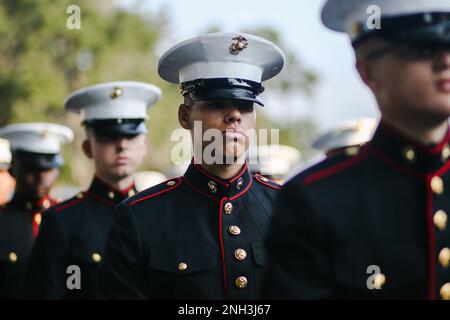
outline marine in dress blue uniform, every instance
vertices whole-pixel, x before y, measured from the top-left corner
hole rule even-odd
[[[48,194],[57,177],[59,169],[63,164],[63,159],[60,153],[62,144],[71,142],[73,138],[73,133],[69,128],[55,124],[43,123],[27,123],[23,124],[13,124],[0,129],[0,136],[9,140],[12,151],[12,162],[10,171],[16,179],[15,191],[11,200],[0,208],[0,299],[24,299],[23,284],[26,270],[26,266],[33,243],[38,233],[43,211],[58,202]]]
[[[42,229],[31,254],[26,280],[26,294],[28,298],[47,299],[99,299],[101,296],[98,285],[98,278],[106,239],[112,220],[115,206],[136,192],[133,176],[135,171],[126,172],[120,179],[132,178],[130,184],[123,189],[113,186],[112,175],[117,166],[113,164],[106,165],[94,156],[96,164],[96,172],[88,189],[48,210],[43,217]],[[134,139],[147,133],[145,122],[147,118],[147,108],[157,102],[161,95],[160,89],[150,84],[131,81],[120,81],[99,84],[75,91],[66,99],[65,106],[67,110],[83,114],[82,122],[90,139],[97,139],[102,144],[111,144],[113,148],[117,148],[117,153],[127,153],[122,148],[122,139],[128,140],[127,145]],[[77,266],[80,272],[79,283],[74,279],[72,283],[68,278],[74,274],[68,266]],[[100,176],[104,172],[110,173],[107,177]]]
[[[381,73],[388,66],[412,72],[407,76],[415,78],[415,83],[405,78],[409,91],[400,82],[395,89],[373,79],[371,75],[360,71],[366,83],[370,85],[379,102],[382,118],[372,140],[352,153],[339,153],[300,173],[286,184],[280,196],[276,212],[266,241],[268,249],[268,267],[260,297],[281,299],[450,299],[450,230],[448,226],[448,214],[450,210],[450,148],[446,108],[437,106],[448,104],[450,92],[433,81],[426,81],[415,87],[424,78],[417,75],[418,70],[426,70],[436,78],[450,70],[450,32],[450,3],[446,1],[419,0],[409,1],[350,1],[328,0],[324,6],[322,17],[325,24],[334,30],[348,32],[358,53],[358,63],[379,62],[371,71],[386,80]],[[381,29],[367,28],[368,5],[378,5],[381,10]],[[411,120],[412,113],[417,123],[437,134],[434,139],[415,132],[411,123],[405,124],[405,119]],[[388,105],[386,96],[392,97],[398,93],[396,105]],[[418,96],[411,88],[420,89],[424,86],[431,89]],[[404,117],[395,119],[392,115],[393,110]],[[426,121],[432,117],[437,121],[431,125]],[[383,95],[377,90],[383,86]],[[421,99],[420,106],[414,104]]]
[[[256,296],[265,262],[265,254],[262,241],[272,210],[272,205],[281,186],[260,175],[251,175],[247,164],[241,165],[235,175],[229,178],[220,178],[195,161],[195,157],[183,176],[169,180],[128,199],[117,207],[115,218],[106,246],[102,282],[103,291],[107,298],[146,299],[251,299]],[[218,33],[204,35],[181,43],[167,51],[159,61],[159,75],[170,82],[180,84],[182,95],[196,102],[225,101],[231,106],[242,103],[254,112],[252,103],[263,104],[259,96],[263,89],[261,82],[274,76],[282,70],[284,57],[280,49],[265,39],[245,34]],[[233,119],[225,125],[237,126],[238,119]],[[234,107],[228,107],[234,112],[240,116]]]

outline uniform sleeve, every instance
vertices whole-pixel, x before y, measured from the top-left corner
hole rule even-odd
[[[332,278],[330,274],[330,252],[327,247],[327,236],[325,223],[319,217],[319,213],[307,196],[299,182],[294,182],[283,189],[275,206],[275,213],[266,238],[267,258],[267,268],[264,275],[262,290],[259,296],[264,299],[327,299],[333,297]]]
[[[27,298],[36,299],[62,299],[66,298],[66,284],[67,276],[66,272],[68,265],[68,249],[67,238],[62,226],[54,212],[48,211],[43,216],[43,221],[38,236],[35,241],[33,247],[28,263],[25,284],[25,294]]]
[[[101,273],[101,288],[103,296],[108,299],[143,299],[147,298],[147,282],[145,268],[145,264],[143,261],[143,252],[138,228],[131,208],[126,204],[122,202],[116,209],[113,223],[107,239]]]

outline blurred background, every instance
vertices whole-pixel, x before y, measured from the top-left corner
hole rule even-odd
[[[199,0],[86,0],[82,1],[18,0],[1,0],[0,8],[0,126],[18,122],[42,121],[66,124],[76,132],[76,139],[72,145],[65,148],[64,155],[66,162],[61,174],[59,185],[72,185],[74,189],[85,188],[89,185],[93,171],[92,164],[83,154],[80,148],[84,135],[79,116],[65,113],[63,105],[66,96],[76,89],[101,82],[121,80],[134,80],[148,82],[159,86],[163,92],[163,99],[149,110],[149,154],[141,170],[155,170],[170,174],[172,165],[170,158],[171,150],[176,143],[170,139],[172,131],[178,127],[177,109],[182,99],[177,86],[163,81],[157,76],[157,62],[160,55],[176,43],[206,32],[247,32],[270,39],[283,49],[287,58],[285,69],[278,77],[266,83],[266,92],[261,96],[267,106],[258,110],[258,127],[280,129],[280,144],[296,147],[301,153],[301,166],[307,166],[318,154],[309,146],[319,133],[348,119],[363,116],[379,117],[374,99],[359,79],[354,67],[354,56],[347,37],[327,30],[320,22],[320,10],[325,0],[229,0],[225,1]],[[81,29],[68,29],[65,24],[69,16],[65,11],[69,5],[78,5],[81,10]]]

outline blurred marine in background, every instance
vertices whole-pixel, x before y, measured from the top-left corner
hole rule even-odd
[[[9,201],[11,198],[14,190],[15,182],[14,178],[11,176],[8,170],[10,166],[12,155],[10,149],[10,144],[8,140],[0,138],[0,205],[2,205]]]
[[[146,126],[147,108],[157,102],[161,95],[160,89],[152,85],[139,82],[123,81],[100,84],[81,89],[72,93],[66,100],[65,106],[68,111],[81,113],[87,136],[82,145],[83,150],[87,157],[93,160],[95,167],[95,175],[88,190],[50,209],[43,217],[42,229],[33,249],[27,273],[26,290],[27,297],[41,299],[100,299],[98,284],[99,269],[102,261],[104,246],[112,219],[114,208],[118,203],[135,194],[135,173],[145,157],[147,150]]]
[[[448,223],[450,208],[450,139],[448,121],[450,114],[450,1],[444,0],[327,0],[322,12],[322,20],[327,27],[350,35],[357,59],[357,67],[362,79],[375,95],[382,115],[382,119],[371,141],[352,154],[339,153],[308,169],[291,180],[282,191],[267,240],[269,265],[262,294],[264,298],[295,299],[450,299],[450,229]]]
[[[372,138],[378,123],[376,119],[367,117],[354,119],[345,122],[330,130],[325,132],[321,135],[313,142],[312,147],[319,150],[323,151],[326,157],[330,157],[339,154],[343,152],[349,155],[357,154],[360,147],[371,140]]]
[[[61,144],[70,143],[73,139],[73,133],[71,129],[60,125],[45,123],[26,123],[22,124],[13,124],[0,129],[0,137],[8,139],[11,145],[12,153],[12,161],[10,169],[10,173],[16,180],[14,195],[10,202],[0,208],[0,299],[20,299],[24,297],[23,285],[27,263],[34,240],[38,233],[43,211],[58,202],[48,194],[59,176],[59,169],[63,164],[63,159],[61,155]]]

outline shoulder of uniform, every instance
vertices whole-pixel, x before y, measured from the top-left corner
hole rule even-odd
[[[346,170],[355,166],[365,159],[368,153],[368,145],[361,147],[350,147],[338,154],[329,157],[309,167],[301,172],[295,177],[292,179],[302,181],[303,184],[307,185],[317,181],[331,177],[338,173]]]
[[[257,182],[263,185],[277,190],[281,190],[282,188],[282,186],[274,181],[266,177],[259,174],[255,174],[254,177]]]
[[[73,197],[61,202],[59,202],[51,208],[54,212],[59,213],[72,207],[84,201],[86,197],[86,192],[80,192],[73,196]]]
[[[182,177],[178,177],[176,178],[172,178],[152,187],[141,192],[131,197],[124,202],[131,206],[132,206],[141,202],[160,196],[176,189],[182,184]]]

